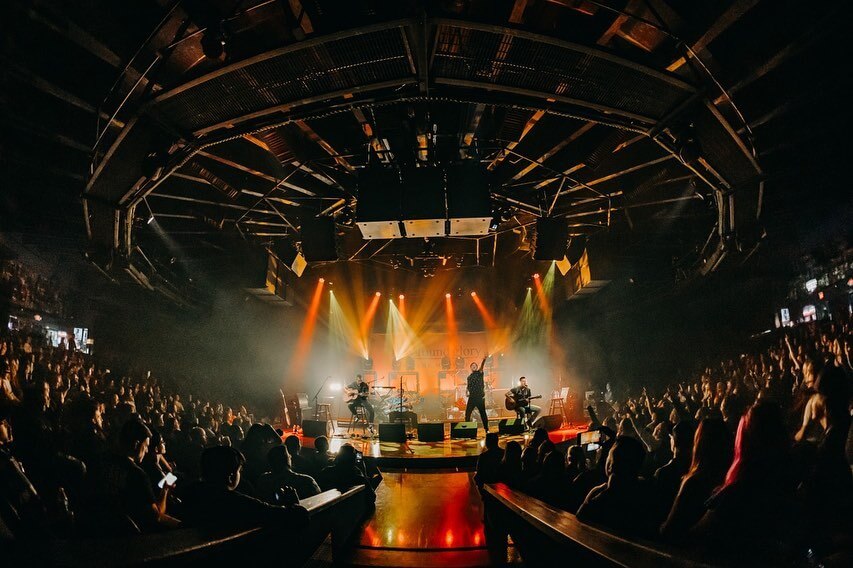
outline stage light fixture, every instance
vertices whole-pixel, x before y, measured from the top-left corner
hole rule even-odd
[[[381,297],[381,292],[377,291],[375,294],[375,296],[379,297],[380,295]]]
[[[399,297],[400,300],[403,300],[405,298],[403,294],[400,294]]]
[[[147,222],[147,224],[150,224],[155,221],[155,217],[153,213],[148,217]]]
[[[342,390],[342,386],[340,382],[334,382],[329,384],[329,389],[334,392],[337,392]]]
[[[325,282],[325,279],[321,277],[318,281],[320,282],[318,283],[322,283],[321,284]]]
[[[533,275],[534,280],[535,279],[539,279],[540,275],[537,273]]]
[[[445,296],[448,300],[449,299],[451,298],[451,294],[450,293],[446,293]]]
[[[473,297],[477,296],[476,292],[474,291],[473,291],[469,294]]]
[[[221,23],[217,25],[209,27],[203,34],[200,42],[202,49],[204,55],[211,59],[219,59],[226,53],[226,39],[224,34],[221,29]]]

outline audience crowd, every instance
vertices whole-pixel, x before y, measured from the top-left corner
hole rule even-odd
[[[40,311],[59,316],[64,314],[65,303],[59,287],[41,275],[31,270],[24,264],[9,260],[0,260],[0,301],[7,301],[18,307]]]
[[[287,437],[268,424],[258,423],[244,406],[232,407],[175,390],[149,374],[138,377],[118,376],[97,365],[90,355],[6,331],[0,340],[0,538],[55,537],[102,537],[162,531],[182,526],[235,526],[273,521],[302,527],[307,521],[307,513],[297,502],[327,489],[365,485],[368,502],[372,503],[378,476],[369,477],[353,446],[345,445],[335,458],[328,453],[328,440],[318,439],[314,450],[301,449],[298,437]]]
[[[590,407],[591,428],[601,431],[598,447],[573,445],[564,454],[550,442],[546,431],[538,428],[524,447],[512,440],[501,450],[496,434],[489,434],[474,477],[478,485],[499,481],[576,515],[578,519],[624,535],[658,539],[674,544],[708,547],[708,551],[761,556],[764,563],[787,565],[806,559],[815,566],[825,558],[849,563],[853,522],[853,478],[850,465],[851,379],[853,368],[853,328],[849,317],[841,321],[808,324],[789,330],[765,347],[705,368],[692,379],[673,383],[653,393],[651,388],[620,396],[604,395]]]

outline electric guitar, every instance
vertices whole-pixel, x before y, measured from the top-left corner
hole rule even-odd
[[[526,406],[530,400],[538,399],[542,398],[542,395],[538,395],[532,396],[528,398],[518,397],[518,398],[510,392],[507,391],[505,401],[505,408],[510,411],[514,411],[518,407],[522,406]]]

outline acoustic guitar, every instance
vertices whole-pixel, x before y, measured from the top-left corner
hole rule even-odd
[[[538,399],[542,398],[542,395],[538,395],[532,396],[528,398],[516,398],[512,393],[508,392],[505,399],[505,408],[510,411],[514,411],[517,407],[521,406],[525,406],[531,400]]]

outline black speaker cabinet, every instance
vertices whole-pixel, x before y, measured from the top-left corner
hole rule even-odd
[[[516,435],[524,433],[524,423],[521,419],[514,418],[502,419],[499,421],[498,428],[499,434],[504,435]]]
[[[305,260],[310,262],[323,261],[334,261],[338,260],[338,255],[336,243],[335,224],[334,219],[330,217],[320,217],[303,221],[301,228],[302,244],[302,248]]]
[[[443,441],[445,436],[444,431],[444,423],[419,423],[417,429],[417,436],[419,441],[424,442],[438,442]]]
[[[478,427],[476,422],[471,421],[469,422],[460,422],[451,424],[451,439],[477,439],[477,431]]]
[[[319,420],[310,420],[306,419],[302,421],[303,436],[313,438],[321,436],[331,436],[333,432],[332,425],[329,421]]]
[[[406,436],[405,425],[401,423],[379,423],[379,439],[383,442],[391,442],[404,443],[406,440]]]
[[[533,425],[536,427],[544,427],[547,431],[551,431],[559,429],[562,424],[563,419],[562,415],[554,414],[556,415],[544,415],[539,417]]]
[[[565,219],[541,218],[536,221],[536,235],[535,248],[533,256],[534,260],[560,260],[566,255],[568,244],[568,226]]]

